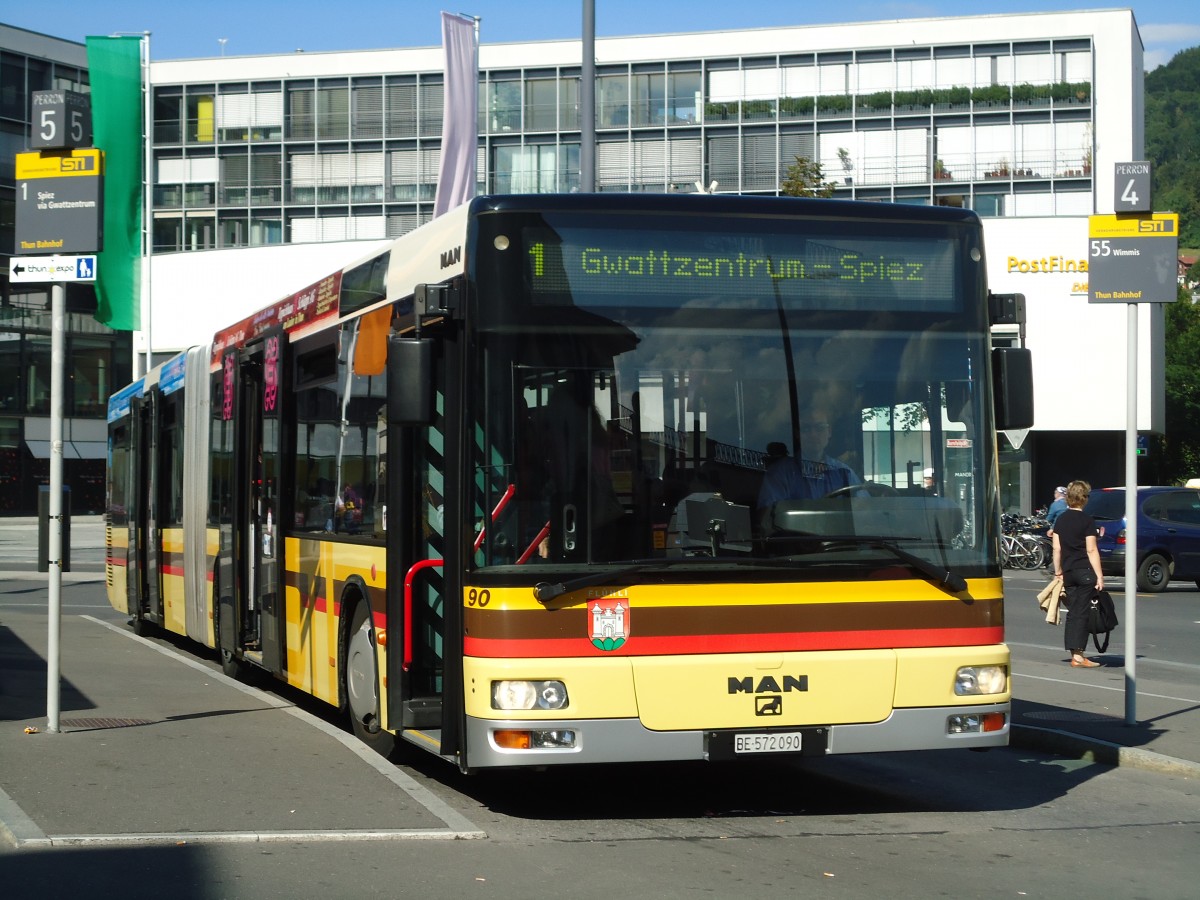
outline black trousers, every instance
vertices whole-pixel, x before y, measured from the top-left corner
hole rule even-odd
[[[1065,624],[1064,639],[1065,649],[1074,652],[1081,652],[1086,648],[1089,636],[1088,619],[1091,598],[1095,591],[1097,580],[1094,571],[1089,568],[1068,570],[1063,572],[1067,616]]]

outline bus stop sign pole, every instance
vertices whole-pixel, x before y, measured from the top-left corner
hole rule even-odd
[[[1143,163],[1117,164],[1114,195],[1117,215],[1092,215],[1089,220],[1089,303],[1124,303],[1127,308],[1127,407],[1125,445],[1125,480],[1126,484],[1124,625],[1125,633],[1125,724],[1136,725],[1137,621],[1136,599],[1138,559],[1137,510],[1137,377],[1138,313],[1140,304],[1174,302],[1177,298],[1178,215],[1174,213],[1146,213],[1141,210],[1149,208],[1149,168]]]

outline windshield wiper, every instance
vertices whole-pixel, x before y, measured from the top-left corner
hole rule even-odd
[[[614,582],[662,564],[665,560],[654,560],[626,566],[613,570],[595,571],[585,575],[555,583],[547,582],[539,582],[533,588],[534,596],[540,603],[546,603],[564,594],[595,585]]]
[[[956,594],[967,589],[967,582],[964,578],[900,547],[898,541],[919,541],[914,537],[888,537],[873,535],[786,535],[782,540],[807,540],[815,542],[834,544],[852,544],[886,550],[902,561],[907,563],[947,592]]]
[[[567,593],[595,585],[616,582],[642,572],[688,564],[719,564],[740,566],[764,564],[766,560],[742,556],[732,557],[698,555],[700,556],[674,557],[636,560],[615,569],[597,570],[585,575],[555,583],[541,581],[533,587],[535,598],[540,602],[545,603]]]

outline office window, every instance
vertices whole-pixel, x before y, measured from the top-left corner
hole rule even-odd
[[[600,143],[597,147],[596,175],[597,191],[627,191],[631,167],[629,143],[624,141]]]
[[[1014,172],[1019,177],[1050,177],[1055,166],[1055,156],[1053,148],[1053,140],[1054,126],[1048,122],[1022,123],[1014,125]]]
[[[895,134],[895,183],[900,184],[918,183],[928,181],[930,176],[930,134],[928,129],[923,128],[899,129]]]
[[[797,157],[812,160],[814,156],[814,135],[808,131],[803,133],[785,133],[780,136],[780,172],[785,173],[795,162]]]
[[[557,125],[557,86],[555,78],[541,78],[525,81],[525,131],[554,131]]]
[[[248,239],[247,216],[243,210],[221,212],[219,217],[220,243],[221,248],[234,248],[248,246]]]
[[[442,134],[444,99],[442,80],[432,81],[424,78],[420,83],[418,92],[419,100],[419,132],[421,136],[438,136]]]
[[[67,355],[70,367],[70,395],[68,415],[92,417],[103,416],[107,408],[107,400],[113,388],[112,376],[113,370],[113,344],[106,339],[71,336],[70,341],[70,351]]]
[[[698,121],[702,102],[701,91],[701,73],[697,71],[689,72],[672,73],[668,75],[667,124],[690,124]]]
[[[780,69],[773,67],[765,68],[752,68],[744,70],[743,93],[743,99],[756,99],[775,100],[780,96]]]
[[[581,129],[579,90],[580,86],[580,80],[578,76],[564,77],[559,78],[559,130],[572,131]]]
[[[21,335],[16,331],[2,331],[0,336],[8,352],[0,353],[0,410],[7,414],[16,414],[21,412],[21,399],[22,393],[20,352],[14,352]],[[0,417],[0,435],[4,434],[3,425],[14,420]],[[0,447],[8,447],[8,444],[0,439]],[[15,327],[15,323],[6,323],[6,327]]]
[[[352,154],[351,163],[351,202],[382,202],[384,198],[384,169],[385,157],[383,151]]]
[[[700,138],[675,138],[667,141],[668,174],[668,190],[687,192],[694,190],[695,183],[703,178],[702,149]]]
[[[667,174],[667,143],[663,140],[634,140],[630,146],[630,174],[631,190],[636,192],[664,193]]]
[[[896,90],[914,90],[934,87],[934,81],[933,60],[926,58],[916,59],[897,59],[896,64]]]
[[[291,139],[310,140],[315,136],[315,93],[312,84],[306,82],[287,85],[287,137]]]
[[[521,83],[517,80],[492,81],[488,86],[489,90],[487,107],[488,115],[488,131],[493,134],[515,133],[521,130]]]
[[[218,190],[218,204],[248,206],[249,167],[249,158],[246,148],[239,147],[231,150],[222,150],[220,157],[220,182]]]
[[[283,233],[282,216],[279,210],[257,211],[251,214],[249,228],[249,246],[258,246],[278,244],[283,243]]]
[[[602,128],[625,127],[630,123],[629,92],[629,80],[627,74],[602,76],[597,79],[596,97],[597,115],[597,127]]]
[[[34,415],[45,415],[49,414],[51,371],[50,367],[51,351],[50,337],[37,337],[27,334],[24,343],[25,377],[24,381],[25,399],[25,412]]]
[[[845,94],[850,92],[849,72],[850,66],[844,62],[828,62],[820,61],[818,67],[818,94],[823,95]]]
[[[249,201],[252,206],[277,205],[282,202],[282,155],[272,148],[255,148],[254,149],[267,152],[252,152],[250,158]]]
[[[423,149],[410,148],[391,151],[389,155],[391,192],[390,200],[433,200],[435,196],[440,157],[440,149]]]
[[[811,97],[816,95],[818,87],[818,69],[812,65],[787,67],[783,68],[783,95],[790,97]]]
[[[738,138],[734,135],[718,135],[707,137],[707,156],[708,174],[706,183],[715,179],[723,192],[736,192],[740,190],[739,153]]]
[[[345,140],[349,133],[349,88],[345,84],[319,85],[316,98],[316,136],[318,140]]]
[[[216,121],[219,139],[223,141],[247,141],[249,137],[252,112],[251,95],[244,91],[239,93],[221,93],[216,98]]]
[[[1091,123],[1086,121],[1060,121],[1055,122],[1054,129],[1055,161],[1056,175],[1077,177],[1090,174],[1091,164]]]
[[[170,216],[162,216],[156,215],[153,221],[152,231],[153,253],[177,252],[184,249],[183,244],[182,217],[178,215]]]
[[[26,101],[28,96],[26,90],[24,57],[0,51],[0,117],[25,121],[27,117]]]
[[[857,84],[856,88],[858,93],[866,93],[895,90],[895,64],[890,60],[859,62],[856,67]]]
[[[381,81],[374,80],[367,82],[355,82],[351,90],[351,137],[357,139],[378,139],[384,136],[383,111],[384,88]]]
[[[1087,51],[1073,51],[1061,53],[1061,73],[1060,80],[1071,82],[1091,82],[1093,78],[1091,53]]]
[[[216,220],[213,214],[196,214],[186,213],[184,220],[183,236],[184,240],[184,249],[192,251],[216,248]]]
[[[736,102],[741,99],[742,82],[741,71],[734,69],[728,70],[713,70],[708,73],[708,90],[707,101],[715,103]]]
[[[1038,52],[1029,54],[1019,53],[1014,58],[1014,65],[1013,82],[1019,84],[1023,83],[1036,84],[1050,84],[1057,80],[1056,75],[1053,55],[1049,52]]]
[[[167,89],[156,89],[154,94],[153,109],[154,122],[153,129],[153,138],[156,143],[178,143],[182,142],[183,126],[183,97],[181,88],[169,88]]]
[[[417,87],[415,82],[388,83],[385,90],[386,110],[385,128],[387,138],[411,138],[417,135]]]
[[[567,148],[550,145],[508,146],[501,145],[494,148],[493,155],[494,160],[493,169],[494,188],[499,193],[557,193],[562,191],[564,186],[560,175],[562,168],[560,160]]]
[[[632,95],[630,103],[631,122],[633,126],[663,125],[666,121],[666,75],[659,73],[651,74],[634,74],[630,80]]]
[[[254,141],[279,140],[283,132],[283,94],[275,82],[272,87],[254,90],[249,94],[250,114],[249,123],[250,139]]]
[[[1008,177],[1011,172],[1013,155],[1013,130],[1011,125],[977,126],[974,131],[976,166],[976,178],[1001,177]]]
[[[945,88],[965,86],[973,86],[974,64],[970,57],[964,57],[939,58],[934,61],[934,80],[936,88]]]
[[[186,138],[188,142],[207,143],[213,142],[215,137],[215,104],[212,89],[192,87],[187,89],[186,100],[187,117],[186,128]]]

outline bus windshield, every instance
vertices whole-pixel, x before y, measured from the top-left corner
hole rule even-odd
[[[977,226],[741,216],[722,219],[719,233],[699,217],[673,216],[654,220],[544,213],[485,219],[474,278],[477,428],[474,509],[480,567],[555,566],[569,572],[591,564],[666,559],[705,567],[724,562],[753,578],[787,565],[825,577],[848,568],[903,569],[906,554],[974,576],[985,570],[994,476],[985,375],[989,342],[982,300],[982,257]]]

